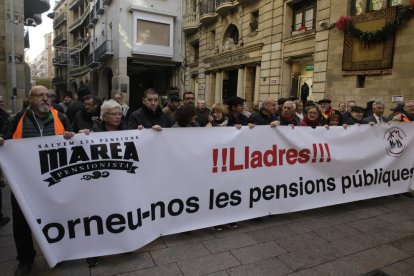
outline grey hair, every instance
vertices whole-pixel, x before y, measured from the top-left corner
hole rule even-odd
[[[115,108],[119,108],[121,112],[122,110],[122,109],[121,105],[116,102],[115,100],[111,99],[110,100],[104,101],[100,108],[101,110],[100,119],[103,120],[103,116],[108,113],[111,109]]]
[[[372,107],[373,105],[373,108],[377,106],[377,105],[384,106],[385,106],[385,105],[384,101],[380,100],[376,100],[374,101]]]
[[[296,111],[296,103],[295,105],[294,101],[291,101],[289,100],[285,102],[284,105],[291,105],[294,111],[295,109]]]

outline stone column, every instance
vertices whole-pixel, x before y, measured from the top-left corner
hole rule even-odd
[[[238,72],[237,89],[237,96],[244,98],[244,83],[245,73],[245,69],[243,65],[240,65],[239,69],[238,67]]]
[[[211,107],[212,103],[211,102],[211,79],[210,72],[207,71],[203,74],[205,74],[205,90],[204,96],[205,94],[205,100],[208,106]]]
[[[222,86],[223,80],[222,73],[223,75],[222,71],[218,71],[216,74],[216,78],[215,97],[215,103],[222,102]]]
[[[256,66],[255,80],[254,95],[254,103],[259,101],[260,91],[260,79],[261,65],[259,62]]]

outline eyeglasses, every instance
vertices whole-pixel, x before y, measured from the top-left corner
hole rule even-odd
[[[52,96],[52,94],[48,93],[42,93],[38,94],[36,93],[32,93],[29,95],[35,97],[40,98],[44,98],[42,97],[51,98]]]
[[[110,113],[105,113],[112,116],[117,116],[122,117],[123,114],[119,112],[114,112]]]

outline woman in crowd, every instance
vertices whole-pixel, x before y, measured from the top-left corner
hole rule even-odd
[[[197,121],[196,110],[195,106],[192,104],[184,104],[177,109],[175,114],[176,118],[176,123],[172,126],[175,127],[198,127],[199,125]]]
[[[227,113],[228,113],[227,109],[225,105],[221,103],[217,103],[212,106],[210,113],[209,120],[210,122],[205,126],[209,127],[226,126],[227,126],[228,122]]]
[[[109,131],[126,130],[127,126],[125,122],[122,118],[123,114],[121,105],[114,100],[111,99],[106,101],[102,104],[101,109],[100,120],[95,121],[91,131],[98,132]]]
[[[330,126],[337,126],[342,125],[342,116],[340,114],[336,114],[336,113],[328,117],[327,121],[327,125]]]
[[[305,108],[305,116],[303,121],[301,122],[300,122],[299,126],[309,126],[313,128],[315,128],[318,126],[322,126],[320,119],[321,115],[318,108],[315,106],[312,106]]]

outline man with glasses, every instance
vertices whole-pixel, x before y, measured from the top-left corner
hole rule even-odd
[[[124,101],[124,99],[122,93],[115,93],[114,98],[114,99],[121,107],[122,111],[123,119],[127,120],[129,116],[130,112],[129,111],[129,107]]]
[[[395,121],[405,122],[414,121],[414,100],[410,100],[406,102],[404,106],[404,110],[402,113],[395,116],[394,116],[392,120]]]
[[[100,112],[101,101],[97,96],[88,95],[83,98],[83,108],[77,112],[72,123],[72,128],[75,133],[79,132],[79,131],[87,129],[91,129],[95,121],[99,120]]]
[[[136,129],[151,128],[159,131],[163,128],[168,128],[172,126],[171,122],[168,118],[163,112],[159,104],[159,95],[157,91],[153,88],[149,88],[144,92],[142,101],[144,106],[141,108],[131,113],[128,120],[128,129]]]
[[[70,131],[71,127],[69,122],[66,116],[51,107],[51,100],[52,96],[47,88],[43,86],[34,86],[29,93],[29,107],[13,116],[9,118],[2,130],[0,140],[0,146],[4,144],[6,139],[16,139],[38,137],[58,135],[63,135],[65,139],[73,138],[74,133]],[[31,270],[31,266],[35,258],[36,252],[33,246],[33,242],[30,228],[13,194],[12,193],[11,199],[13,223],[13,231],[14,239],[17,251],[17,259],[19,263],[14,275],[25,275]]]

